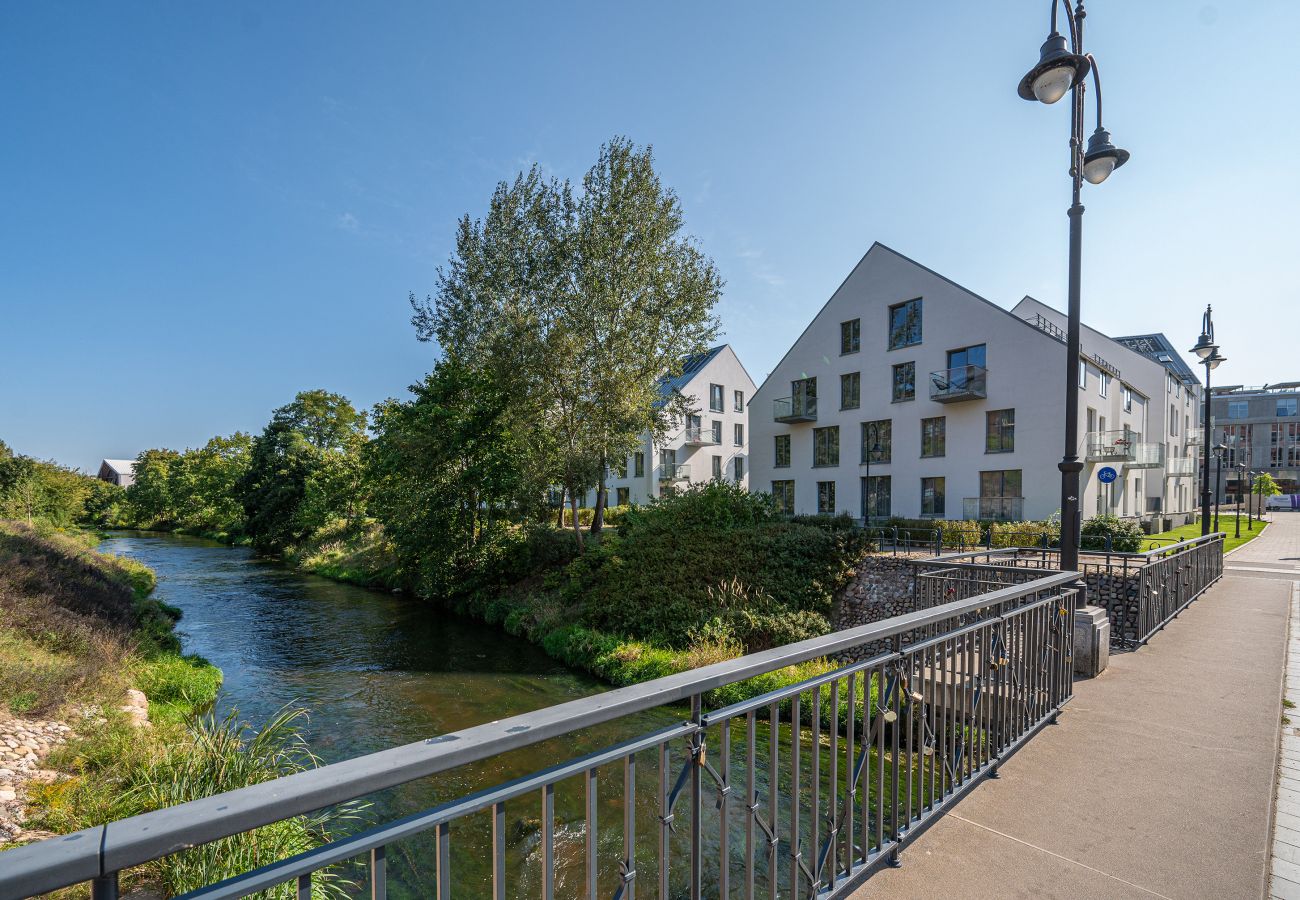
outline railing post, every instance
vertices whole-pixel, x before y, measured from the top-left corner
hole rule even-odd
[[[693,751],[691,761],[691,821],[690,866],[690,893],[692,900],[702,900],[702,857],[703,853],[702,834],[703,823],[702,810],[702,789],[701,770],[704,764],[704,734],[701,729],[692,736]],[[696,726],[700,725],[702,714],[702,695],[696,694],[691,697],[691,720]],[[667,867],[669,860],[663,859],[660,864]]]
[[[935,556],[939,556],[942,555],[943,549],[942,533],[940,529],[934,529],[935,537]]]
[[[91,900],[119,900],[119,888],[118,873],[114,872],[93,879],[91,883]]]

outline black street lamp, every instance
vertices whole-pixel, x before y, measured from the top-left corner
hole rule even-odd
[[[1219,353],[1219,347],[1214,342],[1214,332],[1211,306],[1207,305],[1203,318],[1202,330],[1197,343],[1192,349],[1206,369],[1204,392],[1203,431],[1204,452],[1202,470],[1201,512],[1202,536],[1210,533],[1210,503],[1211,499],[1210,480],[1210,462],[1212,431],[1211,416],[1211,371],[1227,359]]]
[[[1072,7],[1069,0],[1059,0],[1068,24],[1069,41],[1058,32],[1058,0],[1051,0],[1051,32],[1040,49],[1040,60],[1019,82],[1018,93],[1021,98],[1051,104],[1072,92],[1069,172],[1072,180],[1072,203],[1069,209],[1069,256],[1065,426],[1065,453],[1058,467],[1062,475],[1061,502],[1061,567],[1068,571],[1077,570],[1080,526],[1080,475],[1083,465],[1078,456],[1078,411],[1080,343],[1081,227],[1084,208],[1080,201],[1082,182],[1098,185],[1129,159],[1129,153],[1114,146],[1102,124],[1101,88],[1096,60],[1083,50],[1083,25],[1086,14],[1082,0]],[[1090,70],[1097,92],[1096,129],[1083,149],[1085,81]]]
[[[1213,530],[1217,533],[1219,530],[1219,522],[1220,500],[1222,489],[1222,473],[1223,459],[1228,449],[1226,444],[1220,444],[1215,446],[1214,451],[1216,462],[1216,475],[1214,505],[1214,526]]]
[[[1242,501],[1242,493],[1244,484],[1246,464],[1238,462],[1237,467],[1239,469],[1237,481],[1236,502],[1236,521],[1234,537],[1240,538],[1240,516]]]

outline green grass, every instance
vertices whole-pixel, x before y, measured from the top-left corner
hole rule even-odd
[[[1248,529],[1248,521],[1241,521],[1241,538],[1234,537],[1236,517],[1232,515],[1219,515],[1219,530],[1226,534],[1224,549],[1226,553],[1244,544],[1261,533],[1266,523],[1255,521],[1253,531]],[[1159,534],[1143,537],[1143,550],[1150,549],[1155,546],[1168,546],[1170,540],[1177,541],[1190,540],[1201,536],[1201,525],[1196,522]],[[1242,519],[1248,519],[1243,514]]]

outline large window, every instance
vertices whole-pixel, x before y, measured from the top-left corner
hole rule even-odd
[[[712,455],[712,468],[711,475],[714,481],[718,481],[722,480],[723,458],[719,455]]]
[[[891,491],[891,475],[865,477],[861,479],[862,489],[862,514],[864,519],[879,518],[888,518],[892,514]]]
[[[711,435],[712,443],[716,445],[721,445],[722,441],[722,434],[723,422],[720,420],[713,420],[711,423]]]
[[[891,306],[889,310],[889,322],[888,349],[892,350],[918,344],[922,341],[922,311],[920,298]]]
[[[801,414],[815,414],[817,410],[817,379],[816,376],[792,381],[792,405],[795,412]]]
[[[945,417],[935,417],[921,419],[921,457],[941,457],[945,455],[946,449],[946,426]]]
[[[791,464],[791,436],[787,434],[774,435],[774,467],[779,468],[789,467]]]
[[[1300,466],[1300,424],[1294,423],[1271,423],[1271,453],[1270,460],[1272,466],[1292,468]]]
[[[1249,414],[1249,402],[1245,400],[1230,400],[1228,403],[1228,418],[1233,419],[1240,419],[1247,418]]]
[[[645,456],[643,452],[638,452],[634,454],[634,475],[639,478],[644,477],[644,470]]]
[[[1017,498],[1022,496],[1022,470],[1001,470],[999,471],[984,471],[980,473],[980,498]]]
[[[1001,453],[1014,451],[1015,434],[1015,409],[1010,409],[987,411],[986,416],[986,453]]]
[[[745,412],[744,401],[744,392],[741,390],[734,390],[734,401],[733,412]]]
[[[735,482],[738,484],[742,482],[745,474],[745,459],[741,456],[736,456],[733,461],[734,475]]]
[[[792,514],[795,510],[795,482],[791,480],[778,480],[771,482],[771,492],[778,512]]]
[[[630,489],[626,487],[618,487],[616,490],[616,504],[619,506],[625,506],[629,505],[630,499]]]
[[[839,426],[830,426],[813,429],[813,441],[814,445],[813,462],[813,467],[839,466]]]
[[[734,446],[743,447],[745,442],[744,435],[744,425],[736,422],[733,427],[733,440]]]
[[[909,401],[915,399],[915,362],[908,362],[892,366],[892,402]]]
[[[1297,416],[1297,407],[1298,405],[1296,396],[1286,398],[1277,398],[1276,405],[1276,417],[1293,417]]]
[[[841,399],[840,403],[841,409],[855,409],[860,407],[860,373],[854,372],[840,375],[841,387]]]
[[[977,366],[983,369],[986,365],[986,345],[981,344],[967,347],[956,350],[950,350],[947,355],[949,369],[963,369],[967,366]]]
[[[1121,392],[1123,411],[1131,413],[1133,404],[1133,392],[1128,386],[1122,386]]]
[[[892,456],[892,419],[862,422],[862,455],[861,462],[866,463],[890,463]],[[877,445],[880,451],[868,460],[868,453]]]
[[[1108,390],[1111,376],[1104,372],[1099,372],[1099,395],[1104,398],[1108,397]]]
[[[833,481],[818,481],[817,486],[817,513],[827,515],[835,515],[836,509],[835,488],[837,484]]]
[[[860,318],[841,323],[841,355],[858,352],[860,348]]]
[[[943,517],[945,513],[945,479],[941,477],[921,478],[921,512],[923,516],[934,517]]]
[[[710,384],[710,411],[719,412],[724,412],[724,389],[722,385],[714,384]]]

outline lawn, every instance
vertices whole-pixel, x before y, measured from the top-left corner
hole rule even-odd
[[[1253,531],[1249,529],[1249,518],[1243,516],[1247,521],[1241,522],[1241,538],[1234,537],[1235,529],[1235,515],[1219,515],[1219,530],[1226,534],[1224,552],[1228,552],[1259,535],[1266,523],[1255,521]],[[1200,536],[1202,530],[1198,522],[1144,538],[1143,549],[1150,549],[1154,546],[1165,546],[1171,541],[1184,541]]]

